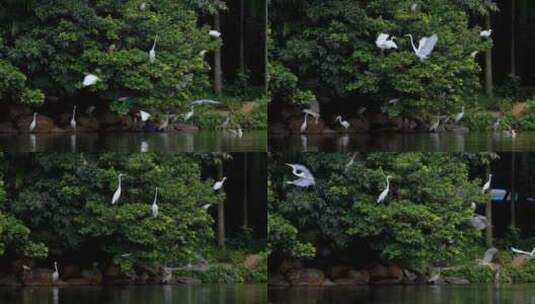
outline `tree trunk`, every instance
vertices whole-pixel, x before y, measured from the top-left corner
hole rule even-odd
[[[224,249],[225,247],[225,216],[224,201],[223,201],[218,204],[218,222],[217,237],[218,245],[219,247]],[[221,163],[219,164],[218,165],[218,180],[221,180],[223,176],[223,164]]]
[[[245,20],[245,5],[244,0],[240,0],[240,36],[239,67],[239,71],[242,75],[245,74],[245,49],[244,51],[245,45],[245,28],[244,24]]]
[[[511,74],[513,77],[516,76],[516,48],[515,43],[516,43],[515,39],[516,23],[516,0],[511,0],[511,53],[510,61],[511,67]]]
[[[248,172],[248,153],[244,153],[243,155],[244,159],[244,166],[243,170],[244,174],[243,189],[243,227],[246,228],[248,227],[248,177],[249,179]]]
[[[268,34],[269,36],[269,30],[268,11],[269,13],[268,6],[268,0],[265,0],[265,35],[265,43],[264,47],[265,65],[265,93],[267,96],[269,89],[269,72],[268,70],[269,62],[268,47],[269,49],[268,43],[269,39]]]
[[[489,200],[487,202],[485,210],[485,214],[488,224],[487,228],[486,229],[486,242],[487,248],[491,248],[493,245],[493,237],[492,216],[492,200],[489,196]],[[487,178],[490,172],[490,165],[487,165],[486,172],[486,176]],[[491,186],[489,190],[490,192],[492,188],[492,186]]]
[[[222,91],[222,79],[221,56],[221,47],[219,47],[215,50],[214,55],[214,91],[217,95],[221,95]],[[214,16],[214,28],[216,31],[221,32],[220,17],[219,11],[217,11]]]
[[[486,51],[485,58],[485,90],[487,95],[492,98],[493,96],[493,85],[492,64],[492,49],[490,49]],[[490,12],[485,18],[485,29],[490,29],[491,27],[491,19]]]

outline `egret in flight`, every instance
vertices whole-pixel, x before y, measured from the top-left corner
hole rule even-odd
[[[96,84],[96,83],[101,79],[93,74],[88,74],[84,77],[83,82],[83,87],[91,86]]]
[[[190,119],[194,114],[194,106],[198,105],[213,104],[220,104],[221,102],[208,99],[199,99],[201,100],[197,100],[190,102],[190,104],[191,110],[184,115],[184,121],[186,121]]]
[[[37,112],[34,112],[33,116],[33,120],[31,122],[29,126],[29,131],[32,132],[34,131],[37,125]]]
[[[398,47],[396,43],[394,41],[395,37],[393,35],[389,40],[389,35],[384,33],[380,33],[376,39],[376,46],[383,51],[389,49],[397,49]]]
[[[218,31],[214,30],[210,30],[209,33],[210,36],[215,38],[219,38],[221,35],[222,34]]]
[[[492,33],[492,29],[487,29],[489,30],[484,30],[480,32],[480,37],[484,38],[488,38],[490,37]]]
[[[309,109],[304,109],[302,112],[307,114],[310,115],[315,118],[315,123],[318,124],[320,116],[321,115],[317,112]]]
[[[300,133],[304,133],[306,131],[307,127],[307,118],[308,114],[306,113],[305,112],[304,119],[304,120],[300,127]]]
[[[112,198],[112,205],[113,205],[119,201],[121,194],[122,189],[121,182],[121,177],[125,175],[123,174],[119,174],[118,177],[118,186]]]
[[[414,43],[413,36],[410,34],[405,35],[410,38],[411,44],[416,55],[422,61],[428,58],[432,52],[438,40],[438,36],[435,34],[429,37],[424,37],[420,39],[418,49]]]
[[[464,110],[464,106],[462,106],[462,108],[461,112],[456,115],[454,119],[455,123],[457,123],[463,118],[465,113]]]
[[[297,175],[298,179],[291,181],[287,181],[287,184],[292,184],[299,187],[307,187],[315,185],[315,180],[308,168],[303,165],[297,164],[291,164],[287,163],[286,165],[290,166],[292,168],[292,172],[296,177]]]
[[[154,64],[156,60],[156,54],[155,50],[157,39],[158,37],[156,36],[154,40],[153,46],[152,47],[149,52],[149,60],[150,64]]]
[[[221,180],[216,182],[213,186],[213,190],[216,191],[220,190],[222,187],[227,178],[228,177],[223,177]]]
[[[157,186],[155,189],[155,194],[153,202],[151,208],[153,217],[157,218],[156,217],[158,216],[159,208],[157,204],[157,200],[158,188]]]
[[[53,282],[57,282],[59,279],[59,273],[57,265],[57,262],[54,262],[54,266],[55,270],[52,274],[52,280]]]
[[[384,201],[387,196],[389,192],[389,179],[391,178],[390,174],[389,176],[386,176],[386,188],[382,191],[378,197],[377,202],[378,203],[380,203]]]
[[[342,127],[346,129],[349,128],[350,124],[350,123],[344,120],[343,121],[342,115],[341,117],[340,115],[336,117],[336,122],[339,122]]]
[[[515,248],[511,248],[511,249],[514,253],[526,255],[530,257],[533,257],[535,254],[535,248],[533,248],[531,252],[529,252],[521,250]]]
[[[489,174],[488,179],[488,180],[484,185],[482,188],[482,193],[484,193],[490,189],[492,177],[492,174]]]
[[[71,128],[75,130],[76,128],[76,122],[75,118],[76,112],[76,105],[74,105],[72,115],[72,119],[71,117],[70,124]]]

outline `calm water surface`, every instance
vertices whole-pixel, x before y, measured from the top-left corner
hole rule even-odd
[[[269,139],[270,151],[315,152],[339,152],[354,151],[369,152],[378,151],[393,152],[416,151],[439,152],[477,152],[484,151],[507,152],[515,151],[522,152],[535,151],[535,132],[518,133],[514,139],[505,132],[490,133],[486,132],[471,132],[464,134],[444,133],[440,134],[428,133],[399,134],[395,133],[375,134],[346,134],[324,135],[297,135],[283,136],[270,134]]]
[[[344,303],[367,304],[466,304],[535,304],[535,284],[520,285],[501,285],[497,287],[492,285],[443,286],[387,286],[344,288],[339,287],[327,288],[300,288],[278,289],[269,289],[269,301],[273,304],[340,304]]]
[[[195,133],[110,133],[42,134],[0,135],[0,150],[8,152],[103,152],[107,151],[126,152],[263,152],[267,150],[267,135],[265,131],[258,131],[244,132],[243,137],[239,138],[225,132],[207,132],[202,131]]]
[[[142,286],[120,287],[99,287],[37,288],[0,288],[0,304],[7,304],[249,304],[267,304],[267,287],[263,285],[253,285],[237,284],[235,285],[214,285],[192,286]]]

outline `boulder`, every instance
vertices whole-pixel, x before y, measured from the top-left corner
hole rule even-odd
[[[13,125],[11,122],[2,122],[4,123],[0,123],[0,133],[7,134],[14,134],[18,133],[18,131]]]
[[[19,281],[15,275],[7,274],[0,274],[0,286],[13,287],[18,287],[22,286],[22,282],[20,280]]]
[[[327,274],[329,277],[330,278],[334,280],[339,278],[343,278],[346,277],[347,274],[350,269],[350,267],[341,265],[336,265],[331,267],[327,270]]]
[[[194,125],[190,125],[181,123],[176,123],[175,125],[174,123],[174,128],[176,131],[188,133],[194,133],[199,131],[199,129],[198,127]]]
[[[449,284],[454,285],[466,285],[471,283],[466,279],[457,277],[456,277],[444,277],[444,281]]]
[[[39,133],[49,133],[53,131],[56,127],[52,119],[44,115],[37,115],[36,122],[37,122],[36,127],[32,132]],[[33,115],[23,115],[18,118],[16,122],[17,127],[20,132],[27,133],[29,132],[29,127],[33,119]]]
[[[304,269],[292,270],[288,273],[288,279],[292,286],[321,286],[325,278],[324,274],[321,270],[317,269],[309,268]]]
[[[512,262],[511,261],[511,265],[514,269],[518,269],[523,267],[531,258],[530,256],[524,255],[515,255]]]
[[[176,276],[175,281],[177,284],[192,285],[199,285],[201,284],[201,280],[195,278],[183,276],[179,277],[177,277]]]
[[[77,118],[77,128],[80,127],[84,128],[91,131],[98,131],[100,126],[98,120],[92,117],[81,117]]]
[[[95,283],[83,278],[71,278],[66,281],[66,284],[70,286],[85,286],[96,285]]]
[[[370,277],[372,281],[389,281],[400,282],[403,278],[402,270],[398,265],[385,266],[378,264],[369,270]]]
[[[81,270],[79,266],[75,265],[71,265],[67,264],[67,265],[62,266],[61,272],[61,276],[63,279],[67,279],[79,277],[80,276],[80,272]]]
[[[22,277],[23,284],[26,286],[51,286],[53,282],[52,281],[52,271],[48,269],[38,268],[30,270],[23,272]]]
[[[286,280],[284,276],[280,274],[275,274],[277,275],[270,275],[269,278],[268,285],[274,287],[286,287],[290,286],[290,283]]]
[[[317,124],[315,118],[308,116],[307,121],[307,127],[304,133],[307,134],[318,134],[322,133],[324,128],[325,128],[325,124],[323,120],[319,117]],[[300,133],[301,126],[304,121],[304,115],[300,115],[302,116],[297,116],[293,117],[288,120],[288,127],[291,133],[295,133],[296,134]]]
[[[370,280],[370,273],[366,270],[351,270],[347,272],[347,277],[355,281],[359,284],[368,284]]]

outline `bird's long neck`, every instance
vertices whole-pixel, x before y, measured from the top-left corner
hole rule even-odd
[[[76,106],[74,106],[73,111],[73,118],[75,118],[76,110]]]
[[[418,50],[415,45],[413,40],[413,36],[410,34],[408,34],[409,38],[410,38],[411,44],[413,48],[413,49],[416,53]]]
[[[386,189],[389,189],[389,178],[387,177],[386,181],[387,185],[386,184]]]
[[[54,264],[55,270],[57,273],[58,271],[58,269],[56,261]]]
[[[156,46],[157,38],[158,37],[156,37],[153,44],[152,49],[154,50]]]
[[[158,188],[156,188],[154,200],[154,204],[156,204],[158,192]]]
[[[123,176],[119,175],[118,178],[118,188],[121,188],[121,177]]]

